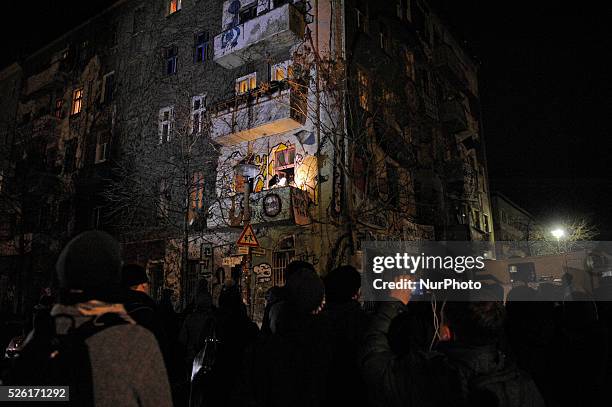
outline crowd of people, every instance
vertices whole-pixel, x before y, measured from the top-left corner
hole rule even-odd
[[[612,322],[612,312],[606,305],[593,302],[537,301],[537,292],[527,287],[518,289],[513,295],[534,295],[532,302],[498,300],[495,289],[482,290],[481,298],[471,302],[410,301],[410,291],[391,291],[389,299],[367,312],[359,301],[361,276],[352,266],[339,267],[320,277],[311,264],[297,260],[286,267],[286,285],[269,289],[261,327],[250,320],[238,285],[233,280],[219,281],[212,288],[203,280],[198,287],[196,301],[183,318],[176,314],[167,290],[158,304],[149,297],[146,270],[136,265],[123,265],[118,242],[105,232],[91,231],[77,236],[64,248],[57,263],[59,296],[52,301],[47,297],[35,312],[33,327],[3,380],[3,384],[30,385],[69,385],[72,406],[250,406],[254,407],[403,406],[544,406],[605,405],[612,374],[608,328]]]

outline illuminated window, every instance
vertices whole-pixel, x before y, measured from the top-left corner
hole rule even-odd
[[[295,172],[295,158],[296,152],[295,147],[289,147],[285,149],[276,152],[274,158],[274,169],[275,175],[269,183],[269,187],[276,186],[286,186],[291,184],[294,182]]]
[[[358,98],[360,107],[369,112],[370,106],[370,81],[367,72],[364,70],[359,68],[357,71]]]
[[[165,143],[170,141],[171,137],[173,122],[173,118],[174,112],[173,107],[168,107],[160,109],[159,117],[159,144]]]
[[[199,62],[204,62],[210,59],[212,53],[212,49],[210,42],[210,36],[208,32],[202,32],[195,35],[195,54],[194,58],[196,63]]]
[[[203,117],[205,110],[205,103],[206,97],[203,95],[192,97],[191,129],[191,133],[200,133],[202,130],[202,125]]]
[[[270,81],[282,81],[291,77],[292,75],[292,68],[289,60],[281,63],[276,64],[271,67],[270,76]]]
[[[256,73],[252,73],[243,77],[236,79],[236,93],[239,95],[247,93],[250,91],[255,89],[257,85],[256,77]]]
[[[83,103],[83,88],[78,88],[73,91],[72,104],[71,114],[74,115],[78,114],[81,112]]]
[[[173,46],[166,49],[166,74],[168,75],[172,75],[177,73],[178,54],[178,50],[176,46]]]
[[[181,8],[181,0],[170,0],[169,3],[169,14],[173,14],[180,10]]]
[[[58,98],[55,102],[54,113],[54,117],[61,119],[63,116],[63,99]]]

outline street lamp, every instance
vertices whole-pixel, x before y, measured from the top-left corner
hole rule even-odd
[[[244,210],[242,220],[248,223],[251,218],[250,203],[251,185],[250,183],[252,179],[256,177],[259,172],[259,166],[252,164],[243,162],[238,164],[234,168],[236,175],[242,177],[244,180],[244,189],[243,208]]]
[[[561,253],[560,246],[560,240],[565,236],[565,232],[564,230],[560,228],[556,228],[551,231],[551,235],[557,240],[557,243],[558,253]]]

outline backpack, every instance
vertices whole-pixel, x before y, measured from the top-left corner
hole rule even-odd
[[[85,342],[88,338],[100,332],[109,327],[128,323],[116,314],[108,313],[92,319],[77,327],[74,326],[74,317],[66,315],[59,315],[55,317],[49,327],[49,331],[41,332],[34,332],[33,336],[24,346],[19,356],[14,362],[10,376],[11,384],[18,385],[57,386],[69,386],[69,403],[60,403],[67,406],[94,407],[94,398],[92,372],[88,348]],[[66,334],[57,334],[55,328],[56,317],[71,318],[73,325]],[[57,402],[42,403],[38,402],[36,406],[57,405]]]
[[[189,403],[190,406],[199,406],[204,404],[207,384],[214,382],[214,369],[219,353],[219,347],[221,342],[217,336],[217,323],[216,318],[212,317],[207,320],[205,329],[203,331],[203,336],[200,342],[202,346],[200,350],[196,355],[193,361],[192,366],[191,381]]]

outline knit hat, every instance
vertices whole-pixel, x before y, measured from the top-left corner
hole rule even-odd
[[[56,264],[60,287],[64,289],[97,290],[116,287],[120,284],[122,263],[119,243],[108,233],[100,231],[89,231],[80,234],[71,240],[62,251]]]
[[[295,269],[287,278],[285,287],[286,289],[287,300],[299,313],[309,313],[317,309],[322,303],[324,296],[324,286],[323,282],[316,272],[309,267]]]
[[[146,271],[142,266],[135,264],[128,264],[123,267],[122,272],[122,276],[121,280],[122,282],[122,286],[128,288],[140,285],[141,284],[148,283],[149,281]]]

